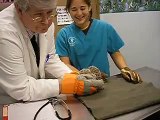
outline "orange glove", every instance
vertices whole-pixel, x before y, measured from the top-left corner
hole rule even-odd
[[[63,80],[61,82],[61,93],[64,94],[69,94],[84,95],[89,95],[94,93],[97,92],[102,89],[102,87],[104,84],[103,80],[90,79],[86,79],[85,76],[83,76],[75,72],[76,73],[69,73],[65,74]]]
[[[141,83],[142,81],[142,80],[139,74],[127,67],[126,67],[122,69],[121,70],[122,77],[128,81],[136,84],[137,83]]]

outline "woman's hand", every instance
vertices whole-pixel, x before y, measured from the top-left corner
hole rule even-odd
[[[127,67],[125,67],[121,69],[121,73],[123,78],[130,82],[137,84],[137,83],[141,83],[142,81],[142,80],[139,74]]]

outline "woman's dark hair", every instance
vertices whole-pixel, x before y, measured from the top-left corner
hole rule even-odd
[[[71,6],[71,4],[73,0],[67,0],[66,6],[66,10],[69,11],[69,9]],[[91,0],[82,0],[89,6],[91,6]],[[91,8],[90,14],[92,17],[92,10]]]

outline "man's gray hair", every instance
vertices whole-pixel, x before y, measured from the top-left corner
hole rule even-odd
[[[57,0],[14,0],[14,3],[18,5],[19,8],[23,11],[29,10],[27,9],[30,7],[35,7],[41,9],[52,9],[56,8],[57,2]]]

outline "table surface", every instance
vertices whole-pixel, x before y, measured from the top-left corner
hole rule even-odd
[[[95,120],[86,107],[75,98],[71,95],[67,95],[67,99],[65,100],[67,104],[71,111],[72,115],[72,120]],[[108,120],[140,120],[143,118],[160,110],[160,104],[152,106],[143,109],[137,111],[122,115],[109,119]],[[160,71],[147,67],[143,67],[136,70],[141,76],[142,78],[145,82],[152,82],[153,84],[156,88],[160,88]],[[0,105],[0,120],[2,120],[2,105]],[[65,116],[65,112],[64,114],[62,110],[62,113],[59,113]]]

